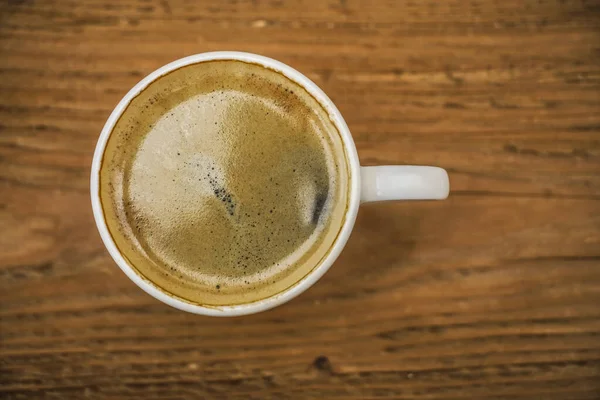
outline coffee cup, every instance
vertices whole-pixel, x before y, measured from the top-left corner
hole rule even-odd
[[[109,117],[100,134],[92,162],[90,187],[93,213],[100,235],[109,253],[119,267],[136,285],[155,298],[175,308],[192,313],[213,316],[237,316],[261,312],[282,304],[296,297],[318,281],[333,264],[345,246],[352,230],[361,203],[398,200],[443,200],[449,195],[449,180],[446,171],[441,168],[430,166],[397,165],[365,166],[360,165],[356,147],[346,122],[334,104],[320,88],[304,75],[284,63],[259,55],[241,52],[223,51],[197,54],[177,60],[158,69],[147,76],[131,89],[118,104]],[[347,179],[340,183],[347,195],[345,210],[336,238],[317,264],[295,282],[277,293],[264,298],[237,304],[205,304],[175,295],[139,272],[118,246],[109,229],[100,194],[100,177],[102,162],[110,135],[129,104],[151,84],[167,74],[190,65],[219,60],[233,60],[256,65],[277,72],[301,87],[316,100],[327,113],[330,120],[339,133],[342,146],[341,150],[347,166]]]

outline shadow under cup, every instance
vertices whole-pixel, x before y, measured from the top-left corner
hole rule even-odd
[[[95,158],[100,154],[97,168],[100,215],[94,210],[103,239],[118,264],[137,284],[156,297],[156,290],[170,298],[203,307],[235,306],[261,301],[289,291],[322,266],[326,270],[338,253],[341,233],[348,221],[351,196],[351,166],[342,135],[328,110],[307,88],[285,74],[256,62],[210,59],[202,62],[189,63],[152,74],[132,90],[115,110],[104,128]]]

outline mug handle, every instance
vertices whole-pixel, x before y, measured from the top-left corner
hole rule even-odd
[[[441,200],[447,198],[449,194],[449,180],[447,172],[443,168],[428,166],[369,166],[361,168],[361,203],[394,200]]]

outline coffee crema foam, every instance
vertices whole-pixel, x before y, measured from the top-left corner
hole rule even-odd
[[[274,295],[297,283],[323,260],[335,241],[343,224],[348,200],[348,168],[340,135],[323,106],[298,84],[281,74],[256,64],[227,60],[202,62],[177,69],[156,80],[131,101],[113,129],[104,152],[100,175],[100,196],[108,228],[117,246],[130,265],[142,276],[162,290],[190,302],[206,305],[231,305],[254,301]]]

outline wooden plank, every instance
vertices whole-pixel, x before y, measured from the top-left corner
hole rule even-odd
[[[76,1],[29,0],[0,3],[0,398],[180,399],[216,398],[465,399],[595,399],[600,397],[600,41],[600,9],[594,1],[378,1],[356,0],[291,2],[251,0],[221,1],[103,0]],[[115,104],[142,77],[167,62],[189,54],[225,48],[255,52],[284,61],[311,77],[334,100],[351,128],[363,164],[436,164],[450,171],[452,194],[448,201],[375,204],[362,207],[350,242],[333,268],[309,291],[286,305],[258,315],[229,319],[206,318],[179,312],[150,298],[126,278],[106,253],[94,225],[88,194],[89,167],[97,136]]]

